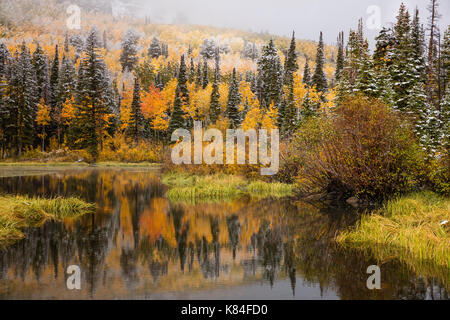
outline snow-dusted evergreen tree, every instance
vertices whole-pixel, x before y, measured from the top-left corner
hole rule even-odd
[[[196,70],[195,67],[194,59],[191,57],[190,61],[189,72],[189,82],[191,82],[191,83],[195,81]]]
[[[155,36],[152,40],[148,49],[148,55],[152,58],[159,58],[162,54],[161,43],[158,37]]]
[[[137,55],[138,49],[137,47],[139,39],[139,35],[137,33],[134,29],[129,29],[125,34],[121,45],[121,49],[120,62],[122,66],[122,71],[128,70],[131,71],[135,69],[138,59]]]
[[[242,57],[245,58],[255,61],[259,58],[259,52],[258,48],[256,44],[252,42],[245,41],[243,50],[241,54]]]
[[[23,42],[18,56],[13,64],[10,76],[10,83],[13,92],[11,110],[12,120],[11,124],[14,131],[14,142],[17,151],[17,155],[21,156],[23,149],[33,142],[34,134],[34,120],[36,112],[38,90],[37,85],[36,76],[29,51],[25,44]]]
[[[0,75],[6,74],[7,70],[6,70],[8,66],[7,62],[9,61],[10,56],[11,56],[9,51],[6,46],[2,43],[0,45]]]
[[[450,25],[449,25],[444,33],[444,35],[441,49],[442,69],[444,88],[445,92],[449,86],[450,78]]]
[[[308,89],[306,93],[302,103],[302,107],[299,121],[303,121],[309,118],[317,115],[317,105],[311,100],[309,89]]]
[[[258,63],[258,79],[259,83],[257,84],[258,98],[264,108],[268,108],[272,103],[276,106],[278,106],[281,97],[283,76],[283,72],[280,58],[275,46],[272,38],[267,45],[263,47],[262,55]]]
[[[311,84],[316,87],[317,91],[322,92],[326,92],[328,88],[328,84],[326,76],[323,69],[324,67],[325,61],[324,50],[323,35],[321,31],[320,33],[320,37],[316,55],[316,68],[311,80]]]
[[[293,80],[294,73],[298,71],[297,56],[296,47],[295,32],[293,32],[290,46],[286,57],[284,71],[284,85],[285,85],[289,86]]]
[[[44,91],[47,86],[47,93],[49,90],[49,80],[48,59],[38,42],[35,52],[34,50],[32,61],[36,75],[37,86],[38,90],[38,98],[37,96],[38,101],[44,97]],[[47,103],[47,102],[48,97],[45,97]]]
[[[309,61],[307,57],[306,60],[303,73],[303,83],[307,86],[311,86],[311,74],[309,65]]]
[[[208,77],[208,63],[206,59],[204,59],[203,71],[202,78],[202,88],[205,89],[208,85],[209,82]]]
[[[74,65],[72,61],[65,53],[63,56],[59,77],[58,92],[59,99],[59,103],[63,103],[67,100],[69,100],[72,98],[74,91],[76,87],[76,71]]]
[[[358,70],[355,82],[355,91],[362,93],[367,96],[374,97],[378,97],[378,91],[376,77],[373,60],[369,52],[369,46],[366,40],[364,44],[363,50],[359,59],[359,63]]]
[[[241,98],[239,90],[239,84],[238,80],[236,76],[236,70],[234,67],[232,74],[232,76],[229,88],[229,92],[226,111],[226,115],[229,120],[229,127],[233,129],[238,128],[241,123],[241,117],[239,111],[239,105],[241,101]]]
[[[83,59],[80,66],[77,86],[76,99],[78,104],[77,117],[72,129],[71,139],[74,146],[88,149],[89,153],[96,159],[99,147],[102,148],[103,138],[107,117],[104,116],[110,112],[110,105],[107,104],[107,95],[110,90],[109,85],[112,85],[109,81],[108,72],[106,65],[99,51],[99,42],[97,29],[93,28],[89,33],[86,43],[86,47]]]
[[[143,134],[144,119],[141,108],[140,91],[140,87],[139,80],[136,76],[133,93],[133,98],[130,109],[130,117],[126,133],[129,138],[133,141],[136,146],[141,138],[142,138]]]
[[[56,45],[55,48],[55,52],[54,57],[51,68],[50,79],[50,91],[51,96],[50,103],[52,107],[52,109],[55,108],[58,101],[58,97],[59,67],[60,67],[59,60],[59,54],[58,45]]]
[[[338,50],[336,63],[335,78],[335,82],[338,83],[340,79],[340,76],[344,68],[344,63],[345,59],[344,54],[344,33],[340,31],[338,38],[337,44],[338,46]]]
[[[169,138],[174,131],[179,128],[186,128],[190,129],[193,125],[192,120],[186,121],[185,117],[185,113],[182,109],[189,104],[190,99],[187,84],[188,77],[187,72],[184,55],[182,55],[180,61],[180,65],[178,75],[178,80],[176,89],[173,109],[169,123],[168,134],[169,132]]]
[[[399,111],[409,112],[408,107],[408,100],[411,90],[419,80],[416,76],[416,71],[414,59],[412,53],[410,16],[404,4],[402,2],[397,18],[397,22],[394,28],[394,32],[396,43],[392,50],[391,59],[392,62],[389,69],[393,83],[394,94],[394,98],[397,107]]]
[[[215,57],[216,49],[216,43],[214,39],[205,39],[200,47],[200,53],[204,59],[212,59]]]
[[[215,124],[221,113],[221,109],[219,101],[220,97],[219,87],[220,77],[220,70],[219,59],[216,58],[216,64],[215,71],[214,80],[212,84],[212,89],[210,101],[210,119],[209,119],[211,123]]]

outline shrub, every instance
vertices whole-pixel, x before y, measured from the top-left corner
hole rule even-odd
[[[296,175],[302,191],[307,192],[321,191],[336,192],[342,196],[356,195],[361,199],[373,201],[381,200],[387,196],[409,191],[417,182],[416,176],[422,162],[423,156],[408,125],[400,119],[398,114],[379,100],[358,96],[344,99],[331,115],[324,114],[308,121],[297,132],[290,145],[288,161],[295,164],[298,169]]]

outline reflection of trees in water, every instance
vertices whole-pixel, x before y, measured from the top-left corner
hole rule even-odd
[[[199,216],[188,214],[183,205],[172,205],[165,214],[168,229],[173,228],[174,241],[167,234],[153,235],[142,233],[141,218],[155,196],[161,196],[161,187],[152,181],[145,182],[144,176],[129,177],[118,174],[106,174],[94,171],[77,175],[60,175],[56,177],[24,177],[14,182],[4,180],[2,188],[31,194],[35,188],[43,195],[78,195],[84,199],[97,202],[98,208],[96,215],[85,216],[73,223],[48,222],[43,227],[25,230],[26,238],[0,251],[0,281],[12,277],[23,280],[30,274],[36,282],[41,281],[44,272],[51,270],[55,279],[62,273],[67,278],[65,271],[70,264],[79,264],[82,268],[82,281],[86,283],[92,297],[116,266],[105,263],[113,250],[118,250],[117,266],[121,273],[122,282],[132,291],[142,284],[140,266],[147,270],[155,286],[172,271],[190,274],[199,269],[204,279],[217,279],[231,271],[230,263],[237,263],[243,271],[243,279],[261,277],[271,285],[278,279],[289,279],[294,296],[299,280],[311,285],[319,284],[321,290],[334,290],[343,299],[365,299],[369,298],[448,299],[448,294],[441,285],[429,279],[419,279],[395,262],[384,263],[381,267],[383,290],[371,292],[365,288],[367,266],[377,262],[361,254],[340,249],[332,241],[336,231],[354,221],[353,215],[348,216],[336,210],[326,211],[306,205],[298,206],[288,201],[263,201],[249,204],[235,210],[217,205],[211,213],[199,211]],[[130,218],[131,242],[119,241],[123,237],[124,227],[121,223],[121,213]],[[207,219],[207,232],[211,237],[199,234],[195,227],[196,219]],[[121,212],[123,200],[127,202],[129,212]]]

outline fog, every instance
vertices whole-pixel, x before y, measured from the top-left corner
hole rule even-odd
[[[367,37],[372,41],[380,30],[371,26],[371,14],[366,13],[368,9],[377,10],[370,6],[377,6],[379,9],[381,25],[384,26],[394,22],[401,0],[262,0],[222,0],[218,1],[206,0],[137,0],[139,7],[138,12],[148,15],[153,22],[166,23],[185,23],[229,27],[258,32],[263,31],[278,35],[290,35],[294,29],[298,38],[304,39],[317,40],[320,31],[324,31],[324,40],[328,43],[334,43],[339,31],[343,30],[347,33],[350,28],[356,28],[358,19],[363,18]],[[426,24],[428,15],[426,8],[429,0],[409,0],[404,2],[412,13],[415,7],[419,7],[422,23]],[[440,23],[442,31],[450,24],[450,0],[441,0],[439,10],[442,16]]]

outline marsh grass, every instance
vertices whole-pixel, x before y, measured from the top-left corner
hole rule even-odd
[[[171,172],[163,175],[162,181],[169,189],[166,196],[173,201],[202,202],[230,201],[244,195],[248,195],[259,198],[292,196],[293,192],[292,185],[277,183],[270,183],[262,181],[253,181],[251,182],[240,176],[221,174],[201,176],[184,173]]]
[[[446,286],[450,286],[450,235],[450,223],[440,224],[444,221],[450,220],[450,199],[439,196],[431,192],[421,192],[402,197],[389,201],[379,210],[371,214],[364,215],[355,228],[344,232],[337,237],[337,241],[345,246],[363,250],[368,249],[378,259],[382,261],[394,258],[404,262],[416,273],[426,276],[436,275]]]
[[[60,220],[68,218],[74,219],[87,213],[93,212],[95,205],[87,203],[77,198],[57,198],[53,199],[31,198],[20,196],[0,196],[0,243],[6,243],[23,238],[22,228],[38,226],[48,220]]]

